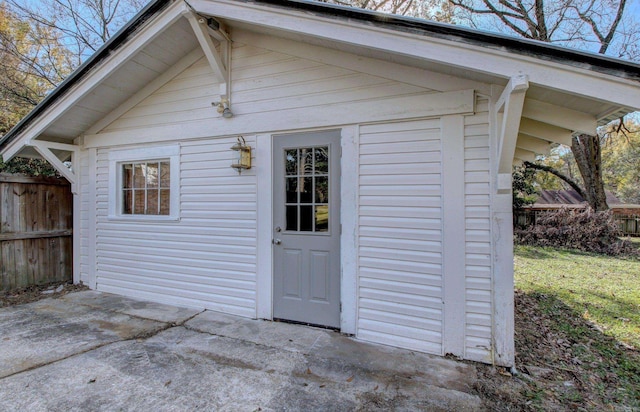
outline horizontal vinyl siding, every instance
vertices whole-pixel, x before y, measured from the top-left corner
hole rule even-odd
[[[357,336],[365,340],[438,354],[442,354],[442,237],[441,148],[439,119],[434,120],[362,126],[360,130],[359,163],[358,310]]]
[[[465,358],[483,362],[491,362],[492,340],[492,273],[490,201],[490,160],[488,112],[488,100],[478,98],[476,115],[465,117],[465,235]]]
[[[108,219],[108,149],[101,149],[98,153],[97,197],[98,201],[97,244],[98,290],[145,298],[156,301],[209,309],[255,318],[256,262],[256,186],[255,175],[246,172],[240,175],[229,167],[233,160],[233,153],[229,148],[236,142],[232,137],[202,141],[181,142],[180,167],[180,222],[126,222]],[[255,145],[254,141],[248,137],[247,143]]]
[[[430,91],[422,88],[313,61],[234,42],[232,52],[232,108],[236,116],[270,112],[277,116],[280,111],[297,108],[307,108],[311,110],[319,110],[327,104],[344,103],[391,97],[406,96]],[[114,131],[183,123],[198,120],[209,119],[216,114],[211,104],[219,98],[216,92],[219,88],[207,60],[203,57],[109,126],[104,130]]]

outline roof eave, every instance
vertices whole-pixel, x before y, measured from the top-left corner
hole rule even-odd
[[[19,122],[0,139],[0,148],[4,148],[16,138],[26,127],[75,84],[79,80],[124,43],[150,18],[157,13],[161,11],[173,1],[171,0],[156,0],[149,3],[124,26],[106,42],[91,56],[85,61],[54,89]]]

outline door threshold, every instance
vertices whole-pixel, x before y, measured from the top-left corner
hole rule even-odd
[[[291,320],[278,318],[273,318],[273,322],[278,322],[292,324],[317,328],[331,330],[336,332],[340,332],[340,328],[338,327],[334,327],[305,322]]]

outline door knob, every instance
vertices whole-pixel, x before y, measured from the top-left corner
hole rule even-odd
[[[279,239],[273,239],[273,244],[275,245],[279,245],[281,244],[281,240]]]

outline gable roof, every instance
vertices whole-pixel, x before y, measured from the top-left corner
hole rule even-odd
[[[265,4],[286,9],[293,9],[315,14],[322,17],[339,19],[347,23],[352,22],[357,22],[391,30],[422,35],[428,37],[466,43],[476,46],[499,50],[505,50],[513,53],[569,65],[607,74],[640,81],[640,64],[599,54],[571,49],[544,42],[516,37],[449,24],[404,16],[385,14],[364,9],[311,1],[291,0],[246,0],[247,3]]]
[[[531,78],[532,87],[528,89],[530,119],[541,136],[527,135],[545,141],[566,140],[572,130],[584,130],[627,113],[639,107],[640,65],[600,55],[566,49],[545,43],[521,39],[444,24],[310,1],[262,0],[191,0],[187,3],[155,0],[148,5],[81,66],[53,91],[30,113],[0,140],[0,151],[14,155],[23,150],[22,146],[6,150],[17,138],[23,138],[26,145],[34,139],[68,142],[81,135],[96,121],[157,77],[158,73],[183,59],[199,42],[185,31],[188,25],[182,17],[189,9],[201,15],[216,17],[228,26],[266,31],[278,36],[289,37],[378,58],[392,55],[396,61],[475,80],[489,84],[504,84],[528,64],[548,63],[538,75]],[[181,43],[164,58],[168,63],[140,74],[135,81],[122,82],[128,64],[143,51],[159,46],[158,36],[173,37],[178,32]],[[550,122],[551,128],[544,129],[545,119],[538,115],[540,111],[557,111],[551,102],[561,102],[560,113]],[[103,85],[109,82],[118,83],[121,95],[110,95]],[[72,96],[72,91],[80,89],[83,82],[88,83],[82,93]],[[561,119],[575,114],[578,120],[567,123]],[[555,76],[544,71],[555,70],[564,76]],[[539,149],[524,147],[525,155]],[[464,53],[450,53],[452,47],[459,48]],[[585,79],[593,82],[593,92],[585,83]],[[98,101],[102,111],[82,109],[98,107]],[[416,45],[429,45],[427,52]],[[480,57],[487,67],[476,64]],[[572,87],[569,95],[561,92]]]

